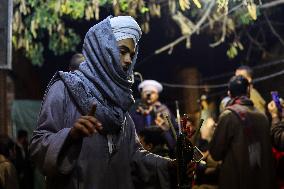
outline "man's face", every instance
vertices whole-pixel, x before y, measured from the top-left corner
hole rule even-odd
[[[152,151],[151,150],[153,146],[152,144],[148,144],[144,141],[144,137],[139,135],[137,136],[139,136],[139,140],[143,148],[148,151]]]
[[[120,62],[124,71],[127,72],[129,68],[132,63],[133,58],[135,54],[135,45],[133,39],[129,38],[127,39],[125,39],[118,41],[118,45],[120,53]]]
[[[237,69],[235,73],[235,77],[236,76],[240,75],[246,78],[249,82],[250,84],[252,80],[252,79],[249,75],[246,70],[238,69]]]
[[[159,96],[158,92],[154,91],[146,90],[147,91],[142,91],[141,96],[142,100],[147,104],[149,105],[153,104],[158,100]]]
[[[24,147],[28,146],[29,143],[27,135],[26,137],[22,137],[18,139],[18,142],[22,144]]]

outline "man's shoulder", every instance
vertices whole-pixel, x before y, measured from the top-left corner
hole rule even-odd
[[[239,104],[236,104],[229,106],[225,109],[229,111],[227,112],[230,112],[234,114],[236,114],[240,116],[244,116],[250,114],[252,112],[261,114],[261,113],[257,111],[255,107],[252,105],[245,105]]]
[[[49,101],[59,101],[65,98],[66,98],[66,93],[65,91],[67,90],[65,85],[62,80],[58,80],[56,81],[51,84],[50,84],[45,93],[43,100],[46,101],[46,100]]]
[[[220,114],[220,118],[232,116],[233,114],[232,110],[227,108],[228,109],[226,109]]]
[[[226,108],[222,113],[219,118],[220,119],[226,120],[230,120],[234,122],[235,121],[241,119],[241,120],[245,119],[245,118],[248,114],[248,108],[246,106],[242,105],[239,105],[237,104],[232,106],[226,107]]]
[[[56,81],[48,86],[48,87],[46,91],[46,95],[50,96],[49,95],[55,96],[54,95],[58,96],[59,94],[59,96],[65,93],[63,93],[63,92],[65,88],[65,86],[63,82],[64,81],[58,80]]]
[[[267,116],[263,113],[259,111],[253,106],[249,106],[236,104],[237,105],[235,105],[228,107],[227,107],[226,111],[222,112],[225,114],[222,116],[227,117],[228,117],[232,115],[238,117],[238,119],[244,120],[248,118],[255,120],[257,120],[261,122],[266,124],[268,119],[267,120]]]
[[[166,104],[162,103],[159,101],[156,103],[157,108],[158,106],[159,111],[169,110],[169,109]]]
[[[265,103],[265,101],[261,95],[258,91],[258,90],[253,87],[252,87],[250,91],[250,97],[253,101],[258,100],[262,102],[263,103]]]
[[[261,96],[259,92],[257,90],[257,88],[256,90],[253,86],[250,90],[252,91],[250,91],[251,95],[254,95]]]
[[[63,81],[59,79],[60,80],[57,80],[53,83],[51,85],[49,89],[49,91],[52,90],[61,90],[65,89],[65,85]]]

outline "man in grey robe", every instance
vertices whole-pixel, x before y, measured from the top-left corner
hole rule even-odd
[[[122,189],[143,188],[148,189],[161,188],[165,189],[171,188],[170,177],[172,160],[152,154],[142,148],[138,140],[133,122],[128,113],[128,109],[134,102],[131,89],[133,68],[137,55],[137,43],[141,35],[141,30],[135,20],[129,16],[109,17],[94,26],[87,32],[83,46],[83,53],[85,60],[75,72],[58,72],[50,82],[42,104],[37,127],[33,134],[30,149],[31,157],[46,176],[47,189]]]

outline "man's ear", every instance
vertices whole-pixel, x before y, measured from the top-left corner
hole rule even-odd
[[[231,94],[229,90],[228,89],[227,94],[230,98],[231,96]]]
[[[251,85],[250,84],[247,88],[247,96],[250,98]]]
[[[154,144],[151,143],[147,144],[147,147],[149,151],[151,151],[153,147],[153,145]]]
[[[251,84],[252,84],[252,78],[251,77],[247,77],[248,82]]]

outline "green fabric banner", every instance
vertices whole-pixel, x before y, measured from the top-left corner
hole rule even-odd
[[[17,131],[21,129],[25,130],[29,133],[29,138],[31,138],[33,130],[35,129],[39,112],[40,111],[41,101],[31,100],[14,100],[13,102],[11,111],[13,127],[13,137],[16,138]],[[34,188],[37,189],[43,189],[45,188],[44,184],[45,186],[44,176],[40,173],[38,169],[35,169],[34,176]]]
[[[29,134],[29,138],[32,134],[32,133],[36,126],[37,118],[39,113],[41,102],[42,101],[30,100],[14,100],[13,102],[11,111],[12,111],[13,134],[14,137],[16,137],[16,132],[21,129],[22,129],[26,130]]]

